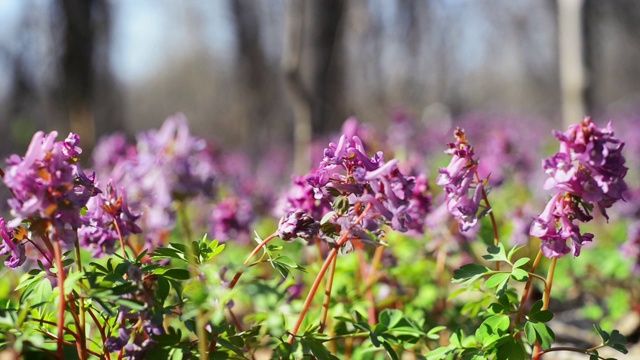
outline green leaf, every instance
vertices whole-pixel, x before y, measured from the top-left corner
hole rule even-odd
[[[141,311],[146,309],[146,306],[137,302],[131,300],[118,298],[116,301],[117,304],[127,307],[133,310]]]
[[[385,326],[390,329],[394,328],[402,319],[403,315],[402,311],[395,309],[385,309],[380,313],[379,318],[379,322]]]
[[[553,319],[554,315],[551,311],[547,310],[543,310],[529,315],[530,319],[545,323]]]
[[[516,252],[524,247],[525,246],[517,245],[511,249],[507,255],[508,262],[511,262],[511,260],[513,256]],[[515,264],[514,267],[516,267]]]
[[[512,271],[511,275],[514,280],[521,282],[527,281],[529,277],[529,274],[525,271],[521,269],[517,268],[514,268]]]
[[[338,215],[343,215],[348,213],[350,207],[350,203],[348,198],[345,196],[339,196],[335,198],[332,206],[334,211],[336,211]]]
[[[594,327],[595,329],[598,333],[601,338],[603,343],[607,343],[609,339],[610,338],[608,333],[601,328],[598,324],[594,324]]]
[[[511,336],[509,336],[507,341],[501,344],[498,348],[496,359],[507,360],[525,360],[525,352],[521,344],[517,341]]]
[[[476,331],[475,335],[478,342],[484,346],[482,347],[487,347],[491,345],[500,339],[508,331],[510,323],[509,317],[505,315],[495,315],[486,319],[480,326]]]
[[[529,322],[527,322],[524,327],[525,335],[526,335],[527,341],[530,345],[534,345],[536,342],[537,338],[537,334],[533,325],[533,323]]]
[[[492,288],[496,287],[502,283],[509,278],[510,274],[506,273],[499,273],[492,275],[485,283],[485,287],[489,289]]]
[[[543,323],[535,323],[527,322],[532,324],[537,334],[537,339],[540,344],[543,350],[547,350],[551,348],[551,344],[555,339],[555,335],[551,329],[547,325]]]
[[[167,277],[179,280],[186,280],[190,278],[190,276],[189,271],[185,269],[174,268],[168,270],[163,273],[164,276]]]
[[[530,316],[538,312],[540,312],[543,306],[543,301],[541,300],[537,300],[533,305],[530,311],[529,316]]]
[[[170,289],[170,285],[167,279],[166,280],[163,276],[159,276],[157,279],[157,284],[156,297],[161,306],[162,305],[163,305],[169,293]]]
[[[454,271],[454,274],[452,282],[457,283],[461,282],[467,279],[471,279],[466,284],[468,285],[478,279],[482,276],[492,271],[486,266],[475,264],[467,264]]]
[[[612,330],[610,338],[607,344],[607,346],[611,347],[616,350],[624,354],[628,353],[627,347],[626,349],[627,340],[625,336],[621,334],[618,330]]]
[[[429,339],[436,340],[440,338],[440,336],[438,333],[446,329],[448,327],[444,326],[437,326],[428,331],[426,335]]]
[[[447,347],[440,347],[433,350],[424,355],[427,360],[440,360],[444,359],[449,355],[455,352],[455,348],[449,346]]]
[[[497,246],[493,245],[490,246],[486,251],[490,254],[484,255],[483,254],[483,258],[487,260],[487,261],[496,262],[500,261],[509,262],[507,257],[505,253],[505,250],[502,244],[498,244]]]
[[[513,268],[519,268],[521,267],[530,261],[530,258],[526,257],[524,257],[519,259],[513,264]]]
[[[397,354],[390,344],[386,342],[383,342],[382,345],[385,349],[391,358],[393,360],[397,360],[399,359]]]

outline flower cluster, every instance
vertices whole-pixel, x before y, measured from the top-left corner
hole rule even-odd
[[[428,187],[421,177],[420,187],[416,188],[416,177],[403,175],[398,168],[398,160],[385,161],[383,153],[379,151],[371,158],[367,156],[362,142],[358,135],[353,134],[357,126],[352,118],[348,123],[351,134],[343,134],[337,143],[330,143],[324,151],[324,156],[317,168],[303,178],[294,179],[295,187],[288,195],[288,205],[284,208],[290,215],[302,211],[313,219],[323,217],[332,207],[335,211],[335,215],[329,221],[333,226],[323,227],[322,235],[326,238],[332,231],[336,234],[348,231],[354,238],[369,239],[369,234],[379,233],[381,225],[388,224],[394,229],[400,231],[414,230],[421,231],[426,213],[430,210],[431,205]],[[359,222],[354,220],[360,216]]]
[[[217,167],[212,154],[205,140],[191,135],[184,115],[179,114],[167,119],[160,129],[149,131],[138,135],[136,145],[128,145],[122,135],[114,135],[103,140],[97,145],[94,160],[99,178],[105,182],[110,179],[126,190],[131,207],[137,212],[142,212],[142,226],[150,233],[166,233],[175,226],[176,211],[174,207],[174,201],[180,201],[197,196],[213,198],[216,191]],[[115,147],[110,152],[104,151],[104,147]]]
[[[251,232],[250,227],[254,217],[253,207],[249,200],[243,198],[231,197],[227,197],[214,206],[211,215],[211,225],[212,237],[222,241],[226,241],[231,239],[248,242]]]
[[[32,229],[53,234],[53,238],[62,240],[67,243],[73,243],[76,239],[76,230],[84,223],[80,215],[80,211],[92,197],[99,193],[94,182],[95,175],[87,176],[77,162],[78,156],[82,151],[78,145],[79,137],[72,133],[63,141],[55,141],[58,133],[54,131],[46,135],[42,132],[37,132],[33,137],[25,156],[12,155],[7,161],[8,166],[3,180],[15,197],[8,201],[15,218],[8,223],[9,228],[16,228],[24,219],[29,219],[32,223]]]
[[[120,237],[124,237],[128,235],[141,232],[140,227],[135,223],[141,215],[131,213],[127,201],[126,192],[122,191],[119,193],[112,179],[107,184],[106,191],[98,196],[91,198],[87,204],[87,211],[83,218],[85,224],[78,230],[78,234],[80,243],[84,248],[93,252],[94,256],[99,257],[105,254],[110,254],[114,252],[115,245]]]
[[[608,219],[606,209],[622,198],[622,194],[627,188],[624,178],[627,172],[624,158],[621,152],[625,144],[615,136],[610,122],[605,128],[597,128],[588,116],[579,124],[570,126],[566,133],[553,132],[560,143],[560,149],[556,154],[543,161],[543,168],[550,177],[545,184],[545,189],[555,189],[557,192],[551,199],[540,216],[532,224],[530,234],[542,240],[541,248],[546,257],[561,257],[573,250],[574,256],[579,256],[582,245],[593,240],[593,234],[581,234],[578,223],[592,220],[591,212],[595,206]],[[570,245],[566,244],[570,239]]]
[[[439,169],[440,174],[436,180],[436,184],[443,187],[445,192],[447,210],[459,221],[460,227],[460,231],[466,231],[475,226],[482,214],[486,213],[488,209],[478,214],[483,195],[485,180],[480,180],[477,174],[478,161],[474,159],[474,152],[473,148],[467,141],[464,131],[457,127],[454,132],[454,137],[456,141],[448,144],[449,149],[444,152],[453,156],[447,167]],[[470,194],[473,189],[473,195]]]

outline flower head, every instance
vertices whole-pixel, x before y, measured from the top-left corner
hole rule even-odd
[[[467,141],[464,130],[456,128],[454,132],[455,142],[447,144],[449,148],[444,152],[453,156],[447,167],[439,169],[440,174],[436,180],[436,184],[444,188],[448,212],[455,217],[460,223],[460,231],[466,231],[475,226],[479,217],[480,203],[483,197],[484,187],[485,180],[476,180],[478,162],[474,158],[474,152],[473,148]],[[474,193],[470,196],[471,190]]]
[[[588,116],[579,124],[570,126],[566,133],[553,132],[560,143],[560,147],[557,153],[543,161],[543,167],[550,177],[545,184],[545,189],[554,189],[558,192],[552,197],[541,214],[531,225],[530,234],[542,239],[541,248],[546,257],[561,257],[572,251],[574,256],[579,256],[582,245],[593,240],[594,234],[580,232],[579,223],[592,220],[591,212],[596,206],[608,220],[606,209],[622,198],[622,192],[628,188],[624,180],[627,170],[624,165],[625,161],[621,151],[625,143],[615,137],[610,122],[605,129],[597,128]]]
[[[278,236],[283,240],[287,241],[292,240],[298,237],[309,240],[317,236],[320,230],[320,224],[316,221],[303,210],[298,210],[293,212],[290,212],[280,219],[277,232]]]
[[[16,228],[26,217],[35,220],[44,220],[47,225],[43,228],[55,230],[58,236],[68,242],[75,241],[75,232],[68,228],[76,229],[82,225],[82,220],[79,214],[81,209],[87,204],[88,200],[99,193],[94,183],[95,175],[87,176],[77,162],[77,157],[82,150],[77,146],[79,139],[77,135],[71,133],[65,141],[55,141],[58,133],[54,131],[46,135],[38,131],[33,137],[30,145],[24,157],[13,155],[9,158],[4,181],[7,186],[16,196],[8,202],[15,217],[8,225]]]

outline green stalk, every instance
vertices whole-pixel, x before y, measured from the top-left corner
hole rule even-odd
[[[197,279],[198,275],[198,271],[196,266],[191,266],[190,262],[193,260],[197,266],[199,259],[195,259],[192,247],[192,234],[184,202],[180,201],[178,204],[178,210],[183,230],[183,234],[186,239],[185,244],[188,271],[191,273],[191,279]],[[205,329],[206,323],[205,315],[202,309],[199,309],[195,320],[196,324],[196,333],[198,340],[198,351],[201,359],[208,359],[208,343]]]

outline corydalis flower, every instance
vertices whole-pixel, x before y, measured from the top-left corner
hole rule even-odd
[[[141,229],[135,223],[140,216],[133,214],[129,208],[125,192],[121,190],[120,195],[112,179],[107,184],[106,192],[90,199],[87,205],[87,211],[83,218],[86,224],[81,227],[78,231],[79,238],[81,245],[93,252],[94,256],[101,256],[105,253],[110,254],[114,252],[115,245],[121,236],[125,237],[133,233],[140,233]]]
[[[565,195],[557,194],[551,198],[544,210],[533,222],[530,229],[530,234],[539,238],[542,240],[541,247],[543,253],[547,258],[561,257],[567,254],[573,250],[574,256],[578,256],[584,244],[592,241],[594,235],[589,233],[581,234],[576,220],[585,222],[591,219],[587,209],[577,196],[566,193]],[[570,246],[567,245],[567,241],[570,241]]]
[[[541,214],[531,225],[530,234],[542,239],[541,248],[544,255],[550,258],[562,257],[573,250],[573,256],[579,256],[582,245],[593,240],[594,235],[589,233],[580,234],[579,223],[592,220],[591,212],[596,206],[607,219],[606,208],[611,207],[615,201],[622,199],[622,192],[628,187],[623,179],[626,174],[625,160],[621,153],[624,143],[613,136],[611,123],[604,129],[597,128],[588,117],[579,124],[570,126],[566,133],[553,132],[560,142],[560,151],[543,162],[543,167],[550,177],[545,184],[545,188],[560,190],[551,199]]]
[[[211,214],[212,234],[214,238],[222,241],[226,241],[231,239],[240,240],[246,240],[250,231],[250,225],[254,218],[253,206],[249,200],[235,197],[227,197],[214,206]]]
[[[478,163],[474,158],[474,154],[473,147],[468,144],[464,131],[457,127],[454,132],[455,142],[448,144],[449,149],[444,152],[453,156],[447,167],[439,169],[440,174],[436,180],[436,184],[442,186],[445,191],[447,208],[450,214],[459,221],[461,231],[466,231],[477,224],[478,219],[483,214],[477,215],[480,208],[480,203],[483,198],[484,184],[484,180],[475,181]],[[473,188],[473,195],[468,196]]]
[[[372,240],[371,235],[380,234],[382,225],[390,225],[392,229],[399,231],[419,230],[423,219],[414,219],[413,216],[424,217],[424,210],[415,208],[423,205],[428,195],[423,193],[424,187],[414,192],[417,180],[412,176],[405,176],[398,167],[398,160],[385,161],[383,152],[379,151],[372,157],[367,156],[362,140],[352,131],[346,131],[356,126],[350,118],[349,127],[345,128],[345,134],[341,135],[337,143],[330,143],[324,151],[324,157],[316,169],[306,176],[305,180],[312,190],[312,194],[301,187],[302,198],[306,204],[312,204],[321,208],[312,209],[308,207],[289,210],[312,210],[314,217],[320,218],[327,214],[316,214],[315,210],[328,211],[331,203],[336,213],[328,221],[328,225],[323,228],[323,239],[331,242],[331,236],[335,236],[348,234],[350,239]]]
[[[316,221],[303,210],[299,210],[292,212],[290,212],[281,218],[279,222],[277,233],[282,240],[288,241],[298,237],[309,240],[318,235],[320,228],[320,223]]]
[[[588,116],[579,124],[570,126],[567,131],[563,133],[554,130],[554,135],[560,142],[560,148],[557,153],[543,162],[543,168],[550,177],[545,184],[546,189],[554,188],[574,194],[588,202],[597,205],[602,214],[608,219],[605,209],[610,207],[617,201],[623,198],[622,194],[627,188],[624,178],[626,174],[625,159],[621,152],[625,143],[615,137],[611,122],[604,128],[598,128]]]
[[[4,263],[8,268],[13,269],[23,264],[26,258],[24,244],[13,236],[13,231],[7,228],[4,218],[0,217],[0,234],[2,238],[2,242],[0,244],[0,256],[9,255]]]
[[[4,181],[8,188],[12,190],[15,197],[9,200],[9,204],[16,218],[9,223],[9,227],[16,227],[26,218],[36,220],[42,219],[47,221],[46,229],[50,229],[49,225],[53,226],[59,237],[69,242],[75,241],[75,232],[71,231],[68,226],[74,229],[83,224],[79,214],[81,209],[86,205],[89,199],[99,193],[94,183],[94,175],[87,176],[77,162],[77,157],[82,150],[77,146],[79,139],[77,135],[71,133],[65,141],[56,142],[57,131],[46,135],[42,132],[37,132],[33,137],[25,156],[12,155],[7,161],[9,165],[6,170]]]

